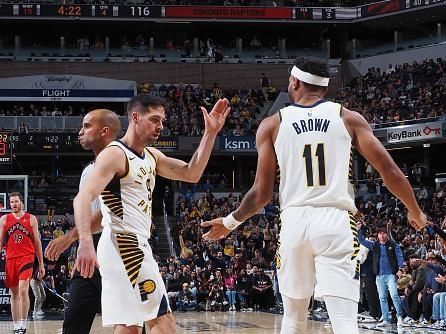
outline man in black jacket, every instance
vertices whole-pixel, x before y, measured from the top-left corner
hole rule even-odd
[[[373,270],[373,251],[366,249],[365,253],[364,251],[365,259],[361,264],[360,270],[361,276],[361,284],[364,288],[364,293],[367,300],[368,310],[370,316],[377,320],[381,317],[381,311],[379,301],[379,297],[376,284],[376,276]]]
[[[364,238],[362,227],[360,223],[358,234],[358,239],[361,245],[362,245],[373,251],[373,271],[376,276],[376,284],[378,292],[383,319],[383,321],[376,326],[379,327],[386,327],[391,326],[391,320],[389,316],[388,302],[387,300],[389,292],[390,294],[397,313],[398,327],[402,327],[403,323],[402,315],[403,316],[401,301],[397,291],[397,281],[396,274],[399,268],[403,268],[403,256],[400,246],[395,242],[388,239],[387,229],[383,228],[378,230],[378,241],[372,242]]]

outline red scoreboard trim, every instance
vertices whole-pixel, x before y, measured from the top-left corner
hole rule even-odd
[[[404,9],[403,4],[406,1],[400,0],[387,0],[389,1],[384,1],[367,5],[362,7],[362,16],[365,17],[379,15],[393,12],[398,11],[401,9]]]
[[[276,8],[254,7],[240,7],[218,6],[165,6],[165,18],[200,18],[245,19],[292,19],[292,8]]]

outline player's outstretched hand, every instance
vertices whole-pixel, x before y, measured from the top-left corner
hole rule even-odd
[[[421,211],[417,214],[413,214],[410,212],[408,212],[408,221],[410,225],[418,231],[427,226],[428,223],[426,215],[422,212]]]
[[[202,222],[201,225],[203,227],[207,227],[211,226],[211,228],[208,232],[203,235],[203,239],[206,240],[218,240],[226,237],[231,231],[232,230],[227,229],[223,224],[223,218],[217,218],[211,221]]]
[[[53,261],[57,261],[61,253],[62,253],[67,249],[70,247],[71,243],[72,243],[70,238],[66,235],[65,235],[51,241],[48,245],[45,250],[45,257],[50,260]]]
[[[80,273],[81,276],[85,278],[90,278],[92,277],[96,267],[99,267],[97,261],[96,254],[93,243],[92,239],[88,240],[80,241],[79,246],[77,251],[76,268]]]
[[[221,130],[230,111],[229,102],[226,98],[222,99],[219,99],[215,104],[213,108],[209,114],[204,107],[201,107],[203,114],[205,125],[205,130],[213,133],[217,133]]]

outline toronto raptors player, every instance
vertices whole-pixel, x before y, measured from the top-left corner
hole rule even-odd
[[[23,210],[23,198],[21,194],[17,192],[13,192],[9,196],[10,205],[12,212],[0,218],[0,250],[5,240],[6,248],[6,285],[11,291],[11,307],[14,326],[13,334],[22,334],[26,333],[27,320],[30,303],[28,294],[30,281],[33,273],[33,265],[36,254],[37,255],[39,266],[38,272],[39,277],[43,277],[45,273],[42,249],[38,227],[38,223],[36,217]]]

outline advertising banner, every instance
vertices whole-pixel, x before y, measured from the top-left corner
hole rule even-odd
[[[387,129],[387,138],[389,143],[396,143],[425,140],[442,137],[442,126],[441,122],[431,122],[429,123],[423,123],[393,127]]]
[[[170,151],[179,149],[178,148],[178,137],[160,137],[156,142],[151,145],[153,147],[158,149],[162,151],[166,150]]]
[[[108,79],[104,78],[74,75],[42,75],[4,78],[0,79],[0,101],[87,101],[116,102],[128,102],[136,93],[136,81]]]
[[[206,19],[210,18],[229,19],[254,19],[258,20],[267,19],[292,19],[292,8],[257,7],[252,7],[212,6],[165,6],[165,18],[201,18]]]
[[[227,151],[254,151],[256,150],[255,141],[255,137],[253,136],[220,136],[220,150]]]
[[[5,272],[5,249],[3,248],[0,252],[0,259],[1,257],[0,264],[0,310],[4,309],[3,310],[8,308],[10,304],[10,299],[11,297],[9,289],[5,286],[6,273]]]

